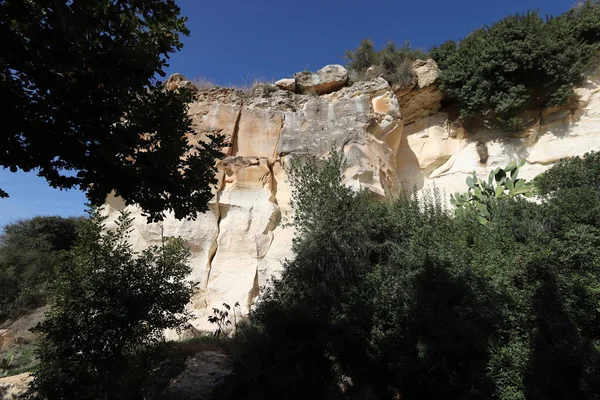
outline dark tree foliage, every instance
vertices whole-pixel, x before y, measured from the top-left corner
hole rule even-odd
[[[28,396],[35,399],[129,399],[138,396],[147,373],[140,365],[148,351],[163,338],[164,329],[179,329],[191,316],[184,310],[194,290],[194,285],[185,279],[191,270],[188,264],[189,252],[181,239],[165,238],[162,246],[153,246],[137,254],[128,240],[132,219],[125,213],[121,214],[115,231],[106,231],[99,211],[93,211],[88,219],[80,223],[76,244],[61,267],[59,275],[52,286],[52,307],[45,320],[33,330],[45,334],[36,353],[40,362],[33,372],[34,379]]]
[[[598,183],[600,157],[595,153],[563,161],[535,180],[543,202],[535,203],[516,197],[502,199],[488,225],[479,223],[476,213],[445,211],[437,195],[427,200],[405,197],[386,203],[344,188],[340,174],[342,159],[337,155],[324,162],[294,164],[290,171],[296,213],[293,222],[299,234],[294,243],[294,259],[287,261],[281,277],[275,280],[246,322],[238,325],[236,337],[228,344],[237,376],[246,383],[248,399],[311,398],[338,399],[460,399],[545,400],[574,399],[597,400],[600,389],[600,189]]]
[[[3,239],[0,245],[0,307],[0,321],[10,317],[16,317],[37,307],[45,305],[47,300],[47,285],[56,277],[56,269],[64,256],[64,252],[70,250],[75,241],[77,225],[81,219],[51,216],[49,217],[38,217],[9,224],[4,227]]]
[[[600,41],[600,3],[588,0],[556,18],[543,18],[536,12],[532,11],[522,15],[509,16],[490,26],[476,30],[457,43],[451,41],[431,49],[430,53],[441,68],[441,88],[446,94],[450,102],[455,104],[460,111],[459,116],[468,123],[480,123],[483,118],[485,125],[504,127],[519,130],[522,126],[521,114],[525,111],[568,103],[573,95],[572,86],[581,82],[589,62],[595,57]]]
[[[177,218],[192,217],[205,210],[211,195],[210,186],[214,181],[214,158],[219,155],[219,140],[201,145],[193,157],[186,156],[191,148],[185,135],[192,130],[186,112],[192,94],[185,90],[165,91],[156,77],[163,76],[169,54],[181,48],[180,34],[187,35],[186,20],[173,0],[105,0],[83,1],[1,0],[0,6],[0,88],[4,132],[0,136],[0,165],[11,170],[37,171],[54,188],[81,188],[93,204],[100,205],[112,190],[128,202],[140,205],[151,220],[160,220],[165,211],[172,211]]]

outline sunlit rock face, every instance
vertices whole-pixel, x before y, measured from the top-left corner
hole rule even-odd
[[[206,317],[212,314],[212,308],[239,302],[240,313],[247,313],[271,277],[279,275],[284,259],[291,257],[292,228],[282,228],[282,221],[292,213],[289,204],[291,189],[286,178],[286,166],[292,157],[310,155],[322,158],[335,149],[345,156],[345,183],[351,188],[369,190],[385,198],[407,188],[421,191],[436,188],[446,195],[465,190],[465,176],[473,171],[482,176],[512,160],[524,158],[528,161],[520,172],[527,180],[546,170],[562,157],[580,156],[591,150],[600,151],[600,91],[597,84],[590,82],[578,90],[579,106],[540,110],[535,126],[522,134],[512,135],[502,132],[468,132],[448,124],[448,114],[440,112],[442,96],[437,85],[439,71],[432,60],[414,62],[415,82],[409,87],[393,88],[381,77],[349,84],[345,72],[336,66],[323,68],[319,77],[300,75],[253,91],[249,96],[236,90],[219,88],[198,92],[189,110],[194,129],[190,136],[191,142],[204,140],[207,134],[222,134],[228,139],[222,159],[218,161],[218,183],[208,211],[193,221],[179,221],[170,216],[160,223],[147,224],[138,207],[125,207],[133,214],[135,227],[130,239],[137,251],[161,242],[161,236],[180,236],[186,240],[192,254],[190,279],[198,283],[198,290],[190,305],[196,316],[193,325],[199,329],[211,329]],[[125,205],[119,198],[109,197],[105,203],[109,230]],[[307,90],[308,85],[329,83],[318,90]],[[187,82],[182,76],[176,82]]]

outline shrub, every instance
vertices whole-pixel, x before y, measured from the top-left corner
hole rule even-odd
[[[597,2],[589,1],[557,18],[544,20],[535,12],[507,17],[491,26],[476,30],[459,43],[447,42],[431,49],[431,54],[441,68],[441,88],[446,94],[449,100],[456,103],[460,110],[460,118],[472,123],[482,119],[489,125],[518,129],[521,125],[517,117],[525,110],[542,108],[566,103],[573,96],[572,85],[579,83],[583,77],[584,68],[600,42],[600,7]]]
[[[62,258],[65,251],[69,250],[74,244],[76,233],[76,228],[80,220],[76,218],[64,218],[56,216],[37,217],[27,220],[22,220],[5,226],[3,239],[0,245],[0,293],[0,321],[10,317],[17,317],[35,308],[45,305],[47,300],[47,285],[52,282],[56,275],[56,269]]]
[[[138,366],[145,355],[162,337],[164,329],[181,327],[190,317],[184,310],[193,292],[193,284],[184,280],[191,270],[187,263],[189,253],[180,239],[165,239],[161,247],[153,246],[138,254],[134,253],[127,237],[133,220],[125,213],[121,214],[116,231],[103,232],[103,218],[97,210],[91,213],[90,219],[80,223],[76,245],[61,268],[59,276],[53,285],[53,303],[46,320],[37,326],[34,330],[45,335],[37,351],[40,363],[34,370],[30,394],[32,398],[72,399],[127,399],[137,394],[146,373]]]
[[[494,208],[494,217],[484,225],[478,222],[477,213],[469,208],[455,215],[444,210],[437,195],[422,200],[404,196],[391,202],[377,201],[363,193],[354,193],[341,185],[341,158],[336,155],[324,162],[295,165],[290,171],[298,235],[294,243],[294,258],[286,262],[281,278],[274,281],[246,322],[240,325],[231,345],[236,374],[246,383],[248,399],[299,398],[415,399],[424,398],[466,399],[596,399],[600,389],[600,229],[598,217],[574,219],[560,228],[553,225],[563,212],[569,214],[582,204],[574,193],[592,193],[598,203],[600,188],[597,183],[600,160],[595,154],[558,164],[537,180],[539,192],[544,195],[541,204],[515,199],[498,201]],[[517,168],[506,168],[511,175]]]
[[[355,51],[346,51],[346,57],[348,60],[348,68],[357,72],[363,76],[367,69],[372,66],[376,67],[381,71],[383,76],[388,82],[400,85],[409,85],[414,79],[411,67],[412,62],[418,59],[426,58],[427,54],[421,50],[417,49],[412,49],[409,42],[405,42],[403,46],[399,48],[391,41],[380,51],[375,51],[372,40],[364,39]]]

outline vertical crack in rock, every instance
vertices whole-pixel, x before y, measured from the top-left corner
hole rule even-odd
[[[208,308],[208,299],[207,292],[209,284],[212,267],[212,263],[216,255],[218,249],[218,245],[219,237],[221,230],[220,225],[223,218],[223,212],[221,212],[220,195],[225,186],[225,172],[223,172],[223,177],[219,185],[215,194],[215,203],[214,207],[217,221],[216,220],[216,225],[217,231],[208,253],[207,264],[207,268],[205,281],[203,290],[204,292],[204,300],[205,308]]]
[[[208,289],[209,283],[212,267],[212,263],[214,259],[218,249],[218,243],[220,231],[220,225],[222,217],[221,209],[221,205],[219,203],[219,196],[217,192],[216,199],[215,209],[217,221],[217,231],[213,242],[209,250],[207,264],[207,269],[205,283],[203,289],[205,293],[204,298],[205,307],[208,308],[208,297],[206,293]]]
[[[268,233],[274,231],[279,224],[281,220],[281,210],[276,197],[277,191],[277,183],[274,172],[273,168],[275,161],[268,160],[267,164],[268,168],[270,177],[270,183],[269,181],[271,195],[268,200],[274,205],[274,209],[272,214],[269,219],[269,221],[263,232],[263,235]],[[268,249],[264,254],[268,253]]]
[[[286,113],[282,113],[281,125],[279,129],[277,140],[277,141],[274,148],[273,158],[277,158],[279,151],[279,146],[281,139],[282,131],[286,121]],[[272,169],[272,165],[269,161],[269,168],[273,177],[274,177]]]
[[[231,146],[228,155],[230,156],[234,156],[237,154],[238,150],[238,136],[240,124],[241,117],[243,110],[243,101],[239,111],[237,114],[236,119],[234,126],[231,139]]]
[[[270,250],[273,242],[274,236],[273,232],[279,224],[281,219],[281,211],[276,198],[277,188],[277,184],[273,168],[275,161],[273,160],[267,160],[267,164],[269,177],[269,185],[270,195],[268,201],[273,204],[273,211],[265,228],[261,235],[256,235],[254,239],[256,248],[256,267],[253,285],[249,293],[247,305],[249,310],[257,297],[259,296],[260,292],[259,277],[261,262],[266,257]]]
[[[250,292],[249,293],[247,304],[247,309],[250,310],[253,304],[255,299],[258,297],[259,293],[259,283],[258,276],[259,272],[258,267],[258,261],[255,275],[254,277],[253,286]]]

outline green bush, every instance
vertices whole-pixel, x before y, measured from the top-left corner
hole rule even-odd
[[[528,202],[517,196],[500,196],[494,208],[494,218],[484,225],[479,222],[475,210],[454,214],[445,210],[437,194],[423,200],[405,196],[391,202],[381,202],[364,193],[355,193],[341,185],[341,159],[337,154],[325,162],[295,164],[290,171],[297,214],[293,222],[299,234],[294,243],[294,258],[286,262],[281,278],[275,280],[229,344],[237,376],[245,382],[249,399],[301,398],[350,399],[412,399],[433,398],[456,399],[596,399],[600,389],[600,220],[588,213],[558,226],[555,221],[581,208],[581,195],[596,202],[590,203],[594,211],[600,203],[598,177],[600,158],[594,153],[582,159],[565,160],[536,180],[543,202]]]
[[[363,77],[367,69],[372,66],[378,69],[386,80],[392,84],[407,85],[411,83],[414,79],[413,73],[411,69],[411,63],[417,59],[427,58],[427,54],[421,50],[417,49],[412,49],[409,42],[405,42],[403,46],[399,48],[391,41],[380,51],[376,51],[372,40],[364,39],[355,51],[346,51],[346,57],[348,60],[348,68],[358,73],[359,77]]]
[[[148,372],[144,367],[149,350],[162,340],[164,329],[179,329],[191,316],[184,310],[194,290],[193,284],[185,279],[191,270],[187,263],[189,252],[180,239],[165,239],[162,246],[152,246],[137,254],[127,239],[131,229],[132,219],[122,212],[115,231],[104,231],[104,218],[95,210],[87,220],[80,224],[76,245],[68,255],[52,288],[53,300],[52,307],[45,320],[33,330],[44,335],[36,353],[40,362],[33,372],[34,379],[30,388],[30,397],[36,399],[127,399],[138,395]]]
[[[600,39],[600,5],[595,1],[587,1],[556,18],[544,19],[535,12],[507,17],[491,26],[476,30],[458,43],[448,42],[431,49],[431,55],[441,68],[441,87],[450,101],[455,103],[460,110],[459,117],[471,123],[483,122],[487,125],[505,127],[513,130],[521,125],[515,123],[523,111],[567,103],[573,95],[572,86],[581,82],[586,66],[597,50]]]
[[[3,238],[0,244],[0,293],[0,322],[9,317],[15,318],[35,308],[45,305],[47,300],[47,286],[56,276],[55,270],[62,259],[65,251],[69,250],[73,245],[76,237],[76,227],[81,219],[75,218],[64,218],[56,216],[37,217],[27,220],[22,220],[5,226]]]

